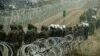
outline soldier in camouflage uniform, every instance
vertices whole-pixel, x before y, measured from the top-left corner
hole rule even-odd
[[[74,36],[77,37],[78,35],[78,26],[77,23],[75,27],[74,25],[73,33],[74,31]]]
[[[0,26],[0,41],[6,41],[6,34],[3,29],[3,25],[1,23]]]
[[[88,39],[89,27],[85,26],[84,29],[84,34],[83,32],[84,36],[84,40]]]
[[[10,26],[11,30],[8,34],[7,36],[7,40],[8,44],[12,45],[13,47],[14,45],[15,53],[14,51],[14,56],[16,56],[17,52],[17,51],[19,48],[19,42],[18,44],[19,38],[19,32],[16,25],[12,25]]]
[[[4,4],[1,2],[0,3],[0,10],[4,10],[5,8]]]
[[[41,33],[40,31],[39,37],[46,39],[49,37],[48,27],[44,26],[41,27]]]
[[[95,23],[94,22],[90,22],[89,33],[90,35],[94,34],[95,28]]]
[[[96,22],[96,28],[97,30],[100,26],[100,19],[97,19]]]
[[[26,32],[24,40],[25,44],[27,44],[31,43],[36,40],[36,36],[37,32],[36,31],[36,27],[31,24],[28,24],[28,31]]]
[[[72,27],[69,27],[68,30],[68,34],[73,34]]]
[[[23,40],[24,42],[24,37],[25,33],[22,26],[20,25],[18,25],[19,37],[19,42],[18,40],[19,44],[19,47],[23,46],[22,45]]]

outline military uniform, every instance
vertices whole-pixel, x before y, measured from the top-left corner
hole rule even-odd
[[[89,29],[89,27],[85,26],[84,29],[84,34],[83,32],[85,39],[84,37],[85,41],[88,37]]]
[[[2,30],[0,30],[0,41],[6,41],[6,33]]]
[[[40,31],[39,37],[44,38],[45,38],[45,39],[49,37],[48,27],[44,26],[41,27],[41,33]]]
[[[31,43],[36,40],[36,34],[37,34],[35,26],[34,26],[30,24],[28,26],[28,30],[26,34],[25,35],[24,41],[26,45],[27,44]]]
[[[11,25],[10,28],[11,26],[11,30],[8,34],[7,37],[7,41],[10,45],[14,46],[15,49],[14,56],[17,54],[17,50],[19,49],[19,42],[18,44],[19,36],[19,31],[17,29],[16,25]]]
[[[6,34],[3,29],[3,25],[0,25],[0,41],[6,41]]]
[[[18,27],[19,35],[19,39],[18,40],[19,44],[19,48],[22,44],[22,42],[24,39],[25,34],[22,26],[20,24]]]
[[[43,30],[42,32],[41,30],[41,34],[40,32],[39,37],[46,39],[50,36],[49,35],[48,31]]]
[[[0,2],[0,10],[4,10],[5,8],[4,4]]]

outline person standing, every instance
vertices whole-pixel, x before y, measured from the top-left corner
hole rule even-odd
[[[1,41],[5,42],[6,40],[6,34],[3,29],[3,26],[4,25],[0,24],[0,41]]]
[[[36,40],[36,35],[37,31],[36,33],[36,27],[31,24],[28,24],[28,31],[26,32],[24,40],[25,44],[29,44]]]
[[[11,30],[9,32],[7,36],[7,40],[8,44],[12,45],[13,46],[14,46],[15,51],[14,52],[14,56],[18,55],[17,54],[17,50],[19,49],[19,41],[18,43],[19,37],[19,32],[16,25],[12,25],[10,26]]]

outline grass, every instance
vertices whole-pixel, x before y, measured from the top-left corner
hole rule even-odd
[[[98,30],[96,30],[94,35],[90,36],[89,36],[88,40],[84,41],[80,46],[80,48],[78,47],[75,48],[75,51],[73,51],[73,55],[76,56],[100,56],[100,29]]]
[[[80,48],[77,46],[73,52],[71,56],[100,56],[100,29],[99,29],[95,31],[95,34],[88,37],[88,40],[84,41],[80,46]],[[98,19],[100,19],[100,11],[99,9],[97,16]]]

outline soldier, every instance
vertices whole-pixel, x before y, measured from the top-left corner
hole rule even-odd
[[[41,37],[47,39],[49,36],[48,27],[44,26],[41,27],[41,33],[40,31],[39,37]]]
[[[7,36],[7,40],[8,44],[13,45],[15,49],[14,56],[17,54],[17,50],[19,49],[19,42],[18,44],[19,36],[19,32],[16,25],[12,25],[10,26],[11,30],[8,34]]]
[[[85,40],[88,39],[88,35],[89,29],[86,25],[84,28],[84,34]]]
[[[90,23],[89,32],[90,35],[94,34],[95,26],[94,28],[94,23]]]
[[[77,34],[78,35],[77,33],[78,31],[77,32],[77,27],[75,25],[73,28],[73,32],[74,40],[78,39],[77,38]]]
[[[78,32],[79,28],[78,30],[79,27],[77,23],[75,27],[74,25],[73,34],[76,40],[76,37],[78,37]]]
[[[3,25],[1,23],[0,26],[0,41],[6,41],[6,34],[3,29]]]
[[[97,30],[100,26],[100,19],[97,19],[96,22],[96,28]]]
[[[80,22],[84,21],[85,19],[85,17],[83,13],[80,17]]]
[[[96,15],[97,13],[97,8],[92,8],[92,15]]]
[[[21,47],[22,43],[23,42],[25,33],[22,26],[20,25],[18,25],[19,37],[19,42],[18,40],[19,44],[19,47]]]
[[[72,27],[69,27],[68,32],[68,34],[73,34]]]
[[[81,23],[83,24],[83,30],[84,40],[88,39],[89,28],[90,24],[86,22]]]
[[[79,25],[78,31],[78,35],[81,36],[83,36],[83,26],[81,25]]]
[[[73,32],[74,38],[76,36],[75,31],[76,33],[76,26],[73,26]]]
[[[26,45],[27,44],[31,43],[36,40],[36,32],[37,34],[35,26],[31,25],[33,24],[28,24],[28,30],[26,34],[25,35],[24,41]]]
[[[0,2],[0,9],[2,10],[6,9],[5,8],[4,4]]]
[[[68,35],[68,27],[66,26],[65,36],[66,35]]]

